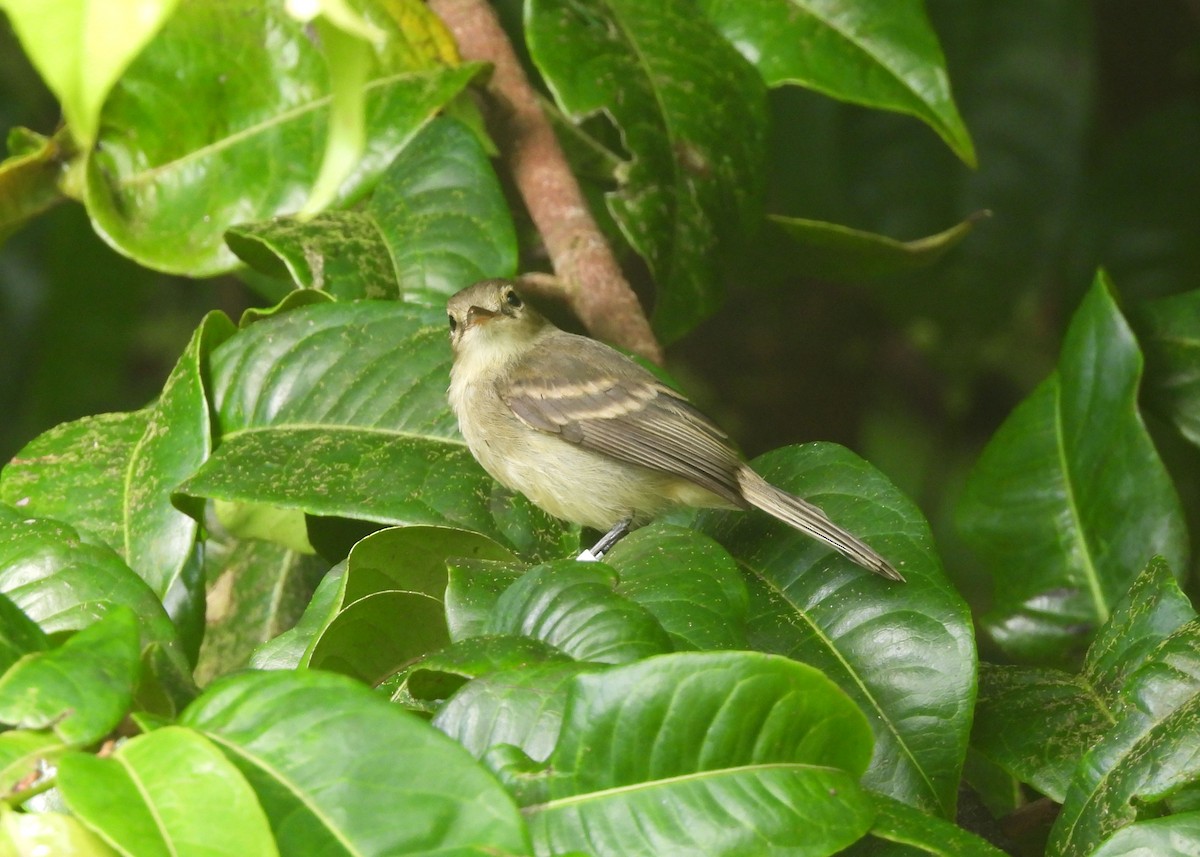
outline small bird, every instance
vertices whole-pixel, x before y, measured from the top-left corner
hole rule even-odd
[[[747,465],[726,434],[687,400],[633,360],[601,342],[561,330],[533,309],[510,280],[491,278],[460,291],[447,302],[450,338],[454,353],[448,397],[470,451],[492,477],[552,515],[608,533],[591,553],[606,551],[632,525],[637,525],[674,506],[747,509],[754,507],[827,544],[862,567],[893,580],[904,581],[894,567],[867,544],[831,521],[819,507],[769,484]]]

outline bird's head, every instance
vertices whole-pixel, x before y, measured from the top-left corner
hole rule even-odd
[[[487,352],[497,358],[506,352],[517,353],[534,342],[540,332],[550,327],[550,323],[528,303],[511,281],[503,279],[493,279],[480,282],[460,291],[450,298],[447,307],[451,343],[457,359],[467,352]]]

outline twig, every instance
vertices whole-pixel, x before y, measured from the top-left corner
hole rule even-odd
[[[430,6],[452,30],[464,59],[487,61],[495,67],[487,87],[489,99],[489,123],[509,170],[531,216],[544,241],[565,298],[582,323],[594,335],[661,363],[663,354],[639,302],[595,222],[552,129],[496,15],[485,0],[430,0]]]

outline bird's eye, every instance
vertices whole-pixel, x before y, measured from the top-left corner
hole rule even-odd
[[[457,326],[457,322],[453,315],[448,315],[449,326],[451,333],[455,332]]]
[[[511,307],[518,308],[522,306],[522,298],[514,291],[509,290],[505,293],[504,298],[505,302]]]

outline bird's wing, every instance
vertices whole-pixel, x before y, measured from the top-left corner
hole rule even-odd
[[[740,506],[746,506],[736,479],[741,459],[727,436],[683,397],[659,381],[653,374],[618,352],[594,340],[557,331],[523,357],[499,385],[499,394],[516,416],[533,428],[560,436],[566,441],[628,463],[679,476]]]

